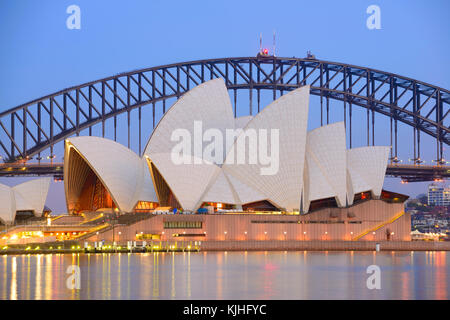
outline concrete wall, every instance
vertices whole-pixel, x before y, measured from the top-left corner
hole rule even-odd
[[[379,243],[381,251],[450,251],[450,242],[416,241],[338,241],[321,241],[317,240],[309,241],[295,241],[289,240],[287,241],[208,241],[202,242],[196,247],[202,251],[243,251],[247,250],[251,251],[290,250],[337,251],[372,251],[376,250],[376,244]],[[196,242],[177,242],[176,247],[186,248],[190,244],[193,248]],[[168,245],[175,245],[173,242]]]
[[[175,215],[157,215],[129,226],[123,226],[119,225],[114,228],[114,241],[120,241],[135,240],[138,233],[160,235],[162,241],[259,241],[307,241],[316,240],[327,241],[331,240],[350,241],[363,234],[359,241],[380,241],[387,240],[386,230],[393,234],[390,240],[395,241],[410,241],[410,214],[403,214],[403,203],[390,203],[380,200],[370,200],[347,208],[328,208],[305,215],[250,214]],[[174,229],[164,228],[164,223],[173,221],[202,221],[202,228],[194,229],[184,228]],[[113,240],[113,229],[90,237],[85,241]],[[310,223],[318,221],[343,221],[343,223]],[[198,235],[196,236],[183,236],[183,233]],[[401,217],[390,223],[386,223],[399,216]],[[361,221],[361,223],[350,223],[353,221]]]

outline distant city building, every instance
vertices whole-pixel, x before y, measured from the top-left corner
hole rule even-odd
[[[448,187],[439,186],[432,184],[428,186],[428,205],[433,206],[446,206],[450,205],[450,188]]]

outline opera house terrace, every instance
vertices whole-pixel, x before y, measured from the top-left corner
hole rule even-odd
[[[341,249],[368,249],[363,243],[382,242],[410,242],[410,217],[404,210],[405,196],[382,189],[388,159],[389,147],[378,146],[347,149],[345,129],[342,121],[307,131],[309,102],[309,86],[302,87],[280,97],[254,116],[235,117],[224,81],[218,78],[199,85],[185,94],[167,111],[153,131],[143,154],[139,155],[117,142],[99,137],[75,137],[66,139],[64,161],[64,184],[68,215],[49,218],[42,225],[10,226],[9,231],[3,231],[2,245],[18,243],[49,242],[56,247],[59,241],[76,241],[76,247],[97,247],[109,242],[112,246],[149,245],[167,248],[188,245],[207,250],[252,249],[299,249],[307,243],[316,243],[309,249],[326,248],[317,244],[346,243]],[[14,192],[4,187],[0,192],[1,199],[10,197],[8,208],[1,208],[1,218],[5,227],[14,222],[15,208]],[[27,238],[20,242],[25,232],[41,232]],[[230,140],[229,131],[235,134]]]

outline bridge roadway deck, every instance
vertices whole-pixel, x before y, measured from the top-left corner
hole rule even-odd
[[[444,165],[406,164],[396,164],[390,163],[387,168],[386,175],[388,176],[401,178],[405,182],[435,181],[450,178],[450,166]],[[0,165],[0,177],[23,176],[53,176],[57,180],[62,180],[64,170],[63,163],[4,163]]]

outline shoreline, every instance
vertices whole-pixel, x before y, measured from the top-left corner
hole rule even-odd
[[[379,244],[379,251],[450,251],[450,241],[333,241],[267,241],[263,240],[257,241],[203,241],[199,242],[189,241],[151,241],[129,248],[126,243],[116,243],[115,248],[113,243],[106,243],[101,247],[95,248],[95,244],[89,241],[87,248],[84,243],[72,241],[58,244],[39,244],[17,245],[4,246],[0,250],[0,255],[57,254],[66,254],[81,253],[86,254],[109,253],[147,253],[170,252],[183,252],[254,251],[369,251],[377,251],[377,244]]]

